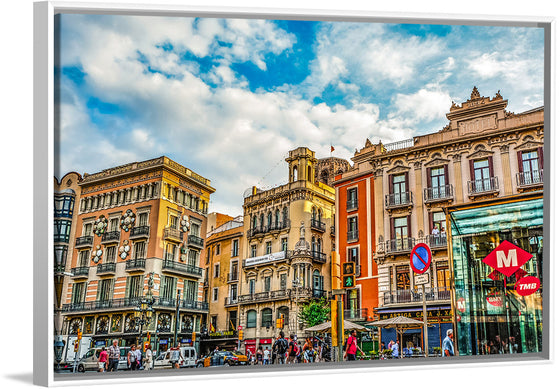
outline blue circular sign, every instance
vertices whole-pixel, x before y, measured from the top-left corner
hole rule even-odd
[[[424,243],[418,243],[413,247],[410,257],[410,265],[413,271],[418,274],[422,274],[428,270],[431,264],[432,254],[430,249],[428,245]]]

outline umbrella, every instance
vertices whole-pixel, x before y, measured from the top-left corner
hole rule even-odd
[[[309,332],[328,332],[331,328],[331,321],[327,321],[318,325],[304,329],[304,331]],[[354,329],[358,331],[369,331],[366,327],[359,325],[349,321],[344,320],[344,330],[352,330]]]
[[[397,335],[400,335],[400,345],[401,358],[403,346],[402,341],[402,334],[408,329],[414,328],[423,327],[423,321],[421,321],[402,316],[395,316],[395,317],[387,319],[366,323],[370,325],[376,326],[380,328],[395,328]],[[424,336],[428,336],[425,333]]]

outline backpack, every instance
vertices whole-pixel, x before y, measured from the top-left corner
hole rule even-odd
[[[280,338],[277,342],[277,349],[279,354],[285,354],[288,348],[288,343],[286,339],[284,338]]]
[[[299,356],[301,352],[301,350],[299,346],[294,342],[294,349],[297,357],[298,356]]]

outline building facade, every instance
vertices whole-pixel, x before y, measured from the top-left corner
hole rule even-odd
[[[346,294],[344,298],[344,315],[346,320],[371,321],[378,304],[378,275],[377,264],[373,259],[373,252],[375,245],[375,209],[382,205],[376,203],[374,187],[374,179],[369,157],[363,158],[363,154],[356,154],[352,159],[354,166],[346,172],[337,175],[334,184],[336,191],[336,251],[340,259],[341,264],[347,262],[355,262],[355,275],[356,285],[352,288],[346,288]],[[366,146],[370,144],[368,139]]]
[[[276,319],[284,317],[283,329],[286,334],[293,333],[301,337],[305,336],[302,323],[297,314],[302,304],[314,298],[329,298],[327,291],[331,290],[330,267],[330,254],[333,248],[334,232],[333,228],[335,197],[334,189],[315,180],[316,159],[314,152],[304,147],[290,151],[287,159],[289,175],[287,184],[264,191],[255,188],[244,198],[244,238],[238,298],[240,324],[244,332],[243,348],[254,351],[258,346],[270,347],[279,330],[276,327]]]
[[[204,285],[209,307],[208,330],[201,339],[201,352],[212,351],[216,348],[233,350],[238,345],[239,308],[238,304],[240,273],[244,240],[243,235],[243,217],[239,216],[235,218],[222,214],[217,220],[227,221],[212,230],[207,234],[206,249],[207,270]]]
[[[368,143],[353,159],[371,162],[374,181],[374,230],[375,238],[373,254],[378,270],[378,299],[377,318],[383,319],[398,315],[422,319],[422,297],[420,285],[416,285],[410,263],[411,250],[418,242],[426,243],[432,250],[432,262],[428,272],[430,279],[426,293],[428,320],[428,351],[433,352],[433,347],[439,347],[447,329],[454,327],[456,307],[455,295],[461,278],[468,274],[458,265],[467,263],[457,258],[453,259],[450,247],[453,236],[449,214],[453,210],[474,209],[478,207],[512,203],[527,197],[542,196],[543,182],[543,108],[516,114],[505,111],[508,102],[498,92],[493,98],[481,96],[475,86],[469,99],[460,105],[453,103],[447,117],[450,123],[438,132],[387,145]],[[405,332],[402,347],[424,347],[423,332],[419,329]],[[463,354],[473,353],[472,340],[477,338],[468,325],[459,325],[456,340],[468,336],[468,345],[458,349]],[[492,272],[481,271],[462,282],[461,289],[491,282],[484,277]],[[486,230],[481,227],[476,242],[492,240],[487,248],[493,248],[501,239],[489,239],[490,226]],[[473,308],[468,319],[463,318],[463,323],[473,323],[485,315]],[[396,340],[395,330],[382,330],[381,341]],[[498,330],[489,330],[488,339]],[[466,254],[458,250],[455,255]],[[538,251],[538,245],[531,248]],[[510,328],[511,332],[521,332]]]
[[[210,185],[210,181],[166,157],[110,168],[94,174],[85,174],[79,185],[81,192],[70,273],[72,279],[63,292],[64,298],[62,313],[64,317],[63,335],[75,335],[80,328],[84,336],[91,336],[95,345],[105,345],[112,339],[119,339],[122,345],[136,343],[150,332],[154,349],[164,350],[173,343],[176,328],[179,342],[192,343],[193,336],[205,323],[209,305],[202,300],[205,248],[206,218],[210,196],[215,191]],[[151,318],[142,322],[134,314],[148,308],[147,304],[141,305],[142,300],[151,300]]]

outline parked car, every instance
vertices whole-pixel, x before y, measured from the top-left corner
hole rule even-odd
[[[222,366],[247,365],[247,357],[242,354],[235,354],[229,351],[213,351],[209,356],[201,358],[197,361],[197,367]]]
[[[88,350],[78,362],[77,365],[77,372],[84,372],[90,370],[94,371],[98,370],[98,365],[100,353],[102,349],[101,347],[96,347]],[[127,355],[131,347],[120,347],[120,356],[118,365],[117,370],[125,370],[128,368]]]
[[[172,368],[178,365],[180,367],[195,367],[197,362],[197,354],[195,348],[191,347],[176,347],[168,350],[157,357],[154,361],[154,367],[159,369],[164,368]]]

